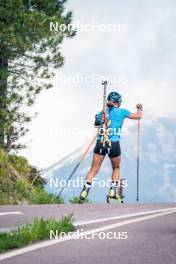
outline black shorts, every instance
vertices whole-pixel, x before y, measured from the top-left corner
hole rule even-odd
[[[103,149],[103,145],[100,140],[98,140],[94,149],[94,153],[97,154],[106,156],[105,155],[108,153],[108,156],[111,158],[118,157],[122,154],[121,153],[120,142],[119,141],[115,142],[111,142],[111,147],[109,151],[109,154],[108,151],[108,149]]]

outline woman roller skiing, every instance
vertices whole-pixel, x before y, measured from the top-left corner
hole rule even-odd
[[[105,129],[107,130],[102,133],[104,119],[103,115],[105,110],[100,112],[96,117],[95,125],[99,127],[99,132],[94,150],[93,159],[91,167],[89,171],[82,191],[80,195],[80,203],[84,203],[84,202],[88,195],[93,179],[97,174],[105,157],[107,153],[111,161],[112,169],[112,180],[108,196],[107,195],[108,199],[117,199],[118,202],[123,203],[123,197],[119,194],[117,190],[121,183],[120,180],[120,172],[121,154],[120,141],[121,139],[119,131],[121,131],[123,124],[124,119],[127,118],[137,120],[142,118],[142,104],[136,104],[137,111],[136,113],[132,113],[126,109],[122,108],[121,109],[122,97],[118,92],[114,91],[109,94],[107,98],[107,102],[105,102],[106,106],[106,124]]]

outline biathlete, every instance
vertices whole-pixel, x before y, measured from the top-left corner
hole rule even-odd
[[[95,177],[99,170],[104,159],[107,153],[111,161],[112,169],[112,180],[108,196],[110,198],[120,200],[118,201],[123,202],[123,197],[120,197],[117,191],[117,187],[119,187],[120,177],[121,150],[120,145],[120,141],[121,137],[120,136],[122,129],[124,119],[127,118],[137,120],[142,118],[142,104],[136,104],[137,111],[136,113],[132,113],[126,109],[121,108],[122,97],[119,93],[115,92],[111,92],[108,96],[107,101],[107,108],[109,113],[108,120],[108,138],[110,143],[110,147],[104,147],[102,141],[102,135],[99,128],[99,133],[97,137],[97,141],[94,150],[93,159],[91,167],[89,171],[82,191],[80,195],[80,203],[83,203],[88,196],[89,191],[92,183],[93,178]],[[102,122],[102,110],[96,117],[95,125],[101,128]]]

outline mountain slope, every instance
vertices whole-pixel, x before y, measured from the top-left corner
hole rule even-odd
[[[169,117],[165,117],[152,120],[148,119],[142,121],[141,132],[140,182],[140,202],[172,202],[176,201],[176,179],[175,175],[176,167],[176,140],[175,136],[176,128],[176,118],[173,116]],[[135,125],[129,129],[129,132],[127,136],[123,137],[121,147],[122,145],[122,154],[123,152],[121,170],[123,178],[127,179],[128,186],[125,188],[126,202],[134,202],[136,198],[136,144],[137,130]],[[56,181],[67,179],[75,166],[81,153],[80,149],[79,149],[62,161],[50,167],[45,174],[48,179],[46,190],[51,192],[58,193],[59,188],[55,186]],[[96,178],[96,182],[90,193],[90,200],[93,202],[105,202],[106,195],[108,191],[107,187],[101,187],[98,185],[103,184],[102,180],[106,181],[110,179],[111,175],[111,169],[108,157],[106,157],[101,169]],[[82,178],[82,183],[90,167],[92,156],[92,151],[83,162],[73,178],[78,180]],[[74,187],[65,188],[64,195],[67,200],[74,195],[79,195],[82,187]]]

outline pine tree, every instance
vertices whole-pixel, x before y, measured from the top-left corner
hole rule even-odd
[[[50,81],[54,74],[55,70],[63,65],[64,59],[60,51],[60,46],[66,37],[70,38],[75,35],[75,30],[69,26],[72,21],[72,12],[65,12],[65,0],[2,0],[0,2],[0,89],[0,146],[8,151],[23,147],[19,142],[19,138],[24,135],[27,131],[25,123],[30,121],[31,117],[26,114],[25,108],[33,104],[37,96],[42,90],[52,87]],[[58,32],[50,29],[50,22],[66,25],[65,31],[61,30]]]

